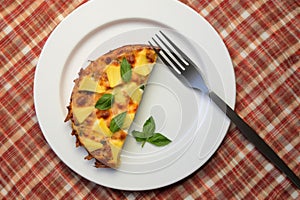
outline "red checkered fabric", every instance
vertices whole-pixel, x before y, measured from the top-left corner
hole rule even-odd
[[[33,101],[33,82],[35,69],[41,50],[52,30],[71,12],[85,1],[79,0],[66,0],[62,1],[48,0],[5,0],[0,2],[0,121],[1,161],[0,197],[6,199],[134,199],[300,199],[300,193],[288,179],[257,151],[255,147],[244,138],[233,124],[221,146],[207,164],[187,178],[168,187],[144,192],[131,192],[109,189],[88,181],[72,171],[57,157],[46,142],[37,122]],[[230,53],[234,67],[237,87],[236,112],[240,114],[278,154],[299,177],[300,175],[300,55],[299,30],[300,24],[299,3],[295,0],[256,0],[252,1],[244,0],[239,1],[227,0],[181,0],[186,4],[191,7],[208,21],[213,26],[223,39]]]

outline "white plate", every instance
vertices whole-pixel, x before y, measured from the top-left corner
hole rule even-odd
[[[154,116],[157,126],[157,130],[172,139],[172,143],[162,148],[157,148],[148,143],[142,149],[130,135],[126,141],[121,157],[122,163],[119,169],[97,169],[93,167],[93,161],[85,161],[86,151],[82,148],[75,148],[75,138],[70,135],[70,124],[63,122],[67,112],[66,107],[69,102],[74,80],[81,67],[85,66],[88,59],[93,59],[102,54],[124,44],[145,43],[161,28],[169,34],[179,45],[201,68],[206,77],[211,88],[223,98],[233,108],[235,101],[235,79],[232,64],[227,50],[223,42],[215,31],[201,16],[185,5],[175,0],[153,0],[150,5],[146,0],[114,1],[106,1],[98,0],[86,3],[78,8],[59,24],[50,36],[43,49],[36,70],[34,85],[34,96],[36,112],[41,129],[47,141],[53,150],[66,165],[85,178],[101,185],[117,189],[130,190],[144,190],[157,188],[172,184],[186,177],[202,166],[213,154],[217,149],[225,136],[230,123],[224,115],[204,96],[199,93],[185,87],[169,72],[165,66],[158,64],[152,74],[137,115],[131,130],[141,128],[142,124],[150,115]],[[176,32],[183,34],[185,38]],[[175,32],[168,29],[175,29]]]

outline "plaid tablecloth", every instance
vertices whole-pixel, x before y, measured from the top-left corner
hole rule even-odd
[[[85,1],[79,0],[65,0],[61,1],[49,0],[0,0],[0,123],[1,159],[0,198],[15,199],[95,199],[238,199],[300,199],[300,193],[288,179],[257,151],[255,147],[246,140],[235,126],[231,125],[228,133],[221,146],[207,164],[187,178],[175,184],[160,189],[142,192],[132,192],[109,189],[88,181],[72,171],[59,159],[46,142],[40,129],[37,120],[33,100],[33,82],[36,65],[43,46],[53,29],[70,13]],[[299,177],[300,175],[300,54],[299,32],[300,26],[299,1],[293,0],[256,0],[252,1],[244,0],[239,1],[231,0],[181,0],[186,4],[191,7],[208,21],[217,31],[223,39],[230,53],[234,67],[237,87],[236,106],[236,112],[240,114],[278,154]]]

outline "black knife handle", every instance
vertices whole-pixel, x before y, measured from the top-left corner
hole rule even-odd
[[[213,92],[210,92],[209,95],[210,97],[213,101],[230,119],[239,129],[244,136],[267,158],[280,170],[296,185],[299,190],[300,188],[300,179],[296,175],[283,161],[273,150],[270,146],[264,142],[264,141],[246,122],[233,110],[217,95]]]

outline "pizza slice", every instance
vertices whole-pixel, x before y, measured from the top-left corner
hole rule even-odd
[[[119,156],[125,141],[127,133],[136,113],[143,94],[143,89],[156,62],[157,56],[154,50],[149,45],[127,45],[111,51],[92,62],[87,67],[79,72],[79,77],[74,81],[75,83],[71,96],[70,104],[68,107],[68,114],[65,121],[71,120],[72,124],[72,134],[76,136],[77,140],[77,146],[83,146],[89,154],[86,158],[89,159],[95,158],[96,162],[96,167],[109,167],[114,168],[119,166]]]

